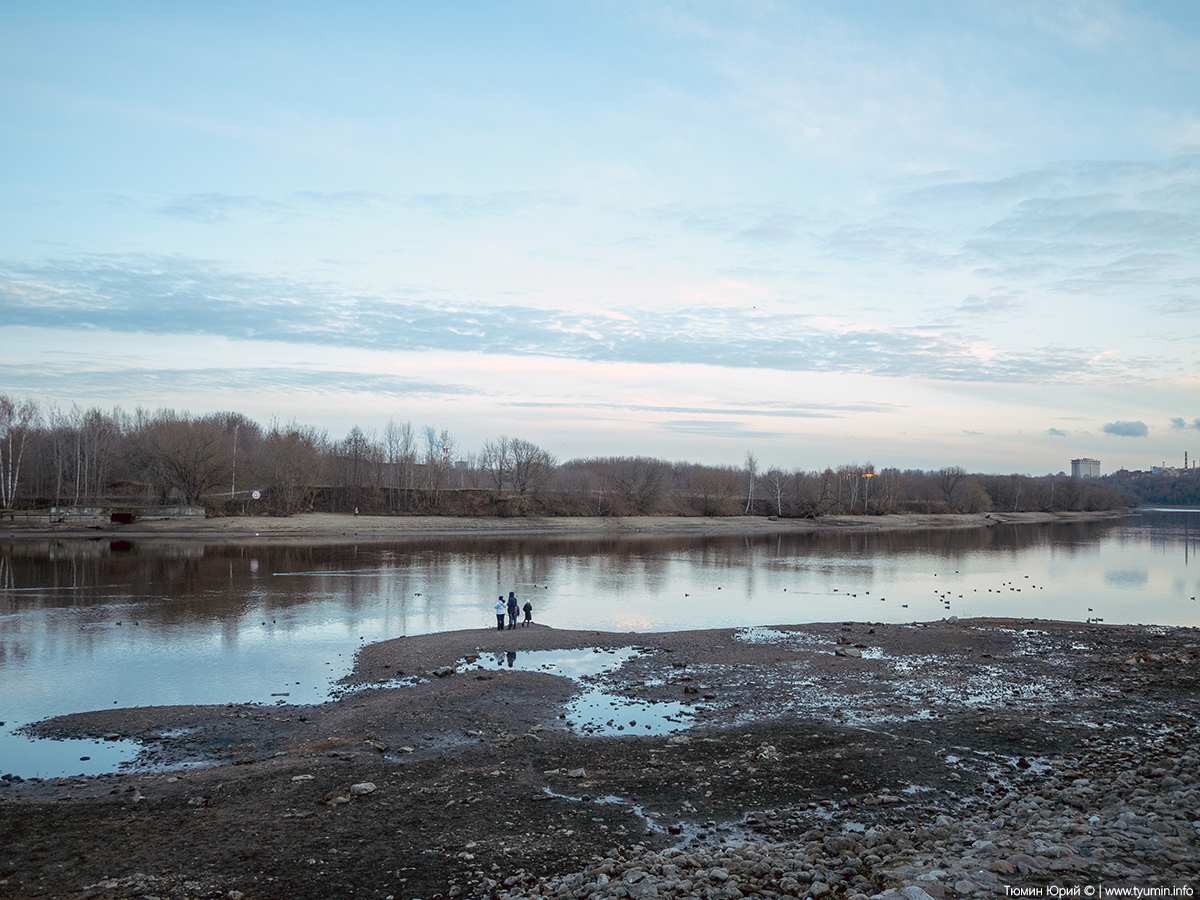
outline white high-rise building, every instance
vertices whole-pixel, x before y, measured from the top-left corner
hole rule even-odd
[[[1097,478],[1100,474],[1099,469],[1100,465],[1100,461],[1096,459],[1087,458],[1071,459],[1071,478]]]

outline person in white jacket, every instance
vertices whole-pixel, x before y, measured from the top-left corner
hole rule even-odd
[[[507,605],[503,596],[500,596],[496,604],[494,604],[494,609],[497,619],[497,624],[498,630],[505,631],[505,618]]]

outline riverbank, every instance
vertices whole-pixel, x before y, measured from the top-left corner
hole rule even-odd
[[[106,536],[113,539],[166,538],[268,537],[285,539],[390,538],[409,536],[457,536],[541,534],[550,535],[701,535],[798,533],[973,528],[989,527],[1001,524],[1037,524],[1099,520],[1127,515],[1127,510],[1089,512],[1045,512],[881,515],[877,516],[827,516],[816,519],[786,519],[752,516],[710,518],[667,516],[618,517],[587,517],[469,518],[426,516],[358,516],[322,513],[302,514],[290,517],[255,516],[193,519],[136,520],[128,525],[110,524],[91,526],[0,521],[0,538],[43,537],[50,535]]]
[[[45,737],[121,737],[143,743],[142,768],[101,777],[0,782],[1,897],[172,898],[483,897],[860,897],[904,889],[905,900],[1003,897],[1017,888],[1095,886],[1196,887],[1200,850],[1195,812],[1200,806],[1200,630],[983,619],[906,625],[847,623],[637,634],[531,628],[461,631],[393,639],[363,648],[338,700],[313,706],[222,706],[100,710],[41,722],[31,730]],[[520,662],[539,650],[625,656],[623,664],[572,680],[540,665],[522,672]],[[593,734],[571,704],[581,691],[598,688],[624,706]],[[657,709],[671,709],[679,730],[639,735]]]

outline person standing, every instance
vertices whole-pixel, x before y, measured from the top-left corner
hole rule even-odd
[[[505,620],[506,604],[503,596],[500,596],[496,604],[494,604],[494,609],[497,619],[497,628],[501,631],[505,630]]]
[[[524,614],[524,620],[522,624],[523,627],[532,624],[532,604],[528,599],[522,607]]]
[[[511,590],[508,596],[507,608],[509,619],[508,629],[515,629],[519,613],[519,604],[514,592]]]

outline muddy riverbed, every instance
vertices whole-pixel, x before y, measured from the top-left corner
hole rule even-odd
[[[0,781],[0,896],[214,898],[687,897],[871,895],[914,887],[933,898],[1003,896],[1005,885],[1196,885],[1200,847],[1199,696],[1200,634],[1197,630],[974,619],[914,626],[855,623],[645,634],[564,631],[538,626],[507,631],[474,630],[402,638],[364,647],[337,700],[313,706],[232,706],[114,709],[50,719],[31,728],[38,736],[135,740],[145,748],[132,769],[103,777]],[[567,667],[523,671],[520,664],[550,650],[595,653],[612,663],[563,675]],[[611,702],[607,719],[588,718],[577,703],[588,691]]]

